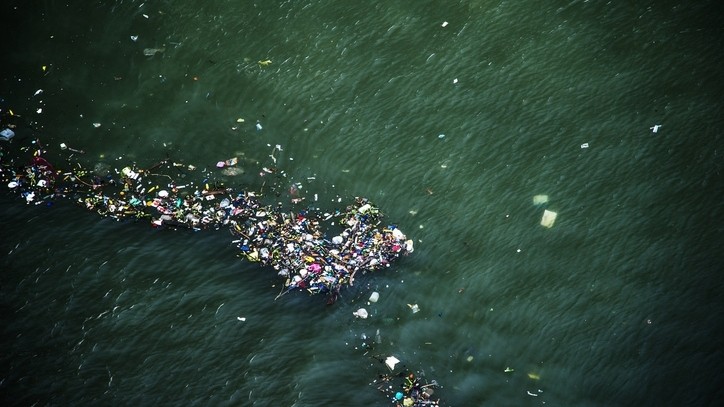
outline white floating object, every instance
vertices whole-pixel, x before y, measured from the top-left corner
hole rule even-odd
[[[550,228],[552,227],[556,219],[557,215],[557,213],[552,211],[546,210],[545,210],[541,220],[540,224],[545,227]]]
[[[12,189],[16,188],[19,184],[17,182],[13,181],[12,181],[7,184],[8,188]]]
[[[246,321],[246,318],[244,317],[237,317],[237,321],[238,320],[243,322]]]
[[[662,126],[663,125],[658,124],[651,127],[649,128],[651,129],[653,133],[657,133],[658,131]]]
[[[95,122],[94,124],[93,122],[93,127],[96,128],[97,128],[101,127],[101,123]]]
[[[131,35],[130,38],[133,42],[136,42],[138,39],[139,38],[138,35]]]
[[[448,24],[447,20],[446,22],[445,20],[441,25],[443,28],[447,26]]]
[[[390,356],[386,358],[385,363],[390,370],[394,370],[396,364],[400,362],[400,360],[393,356]]]
[[[438,138],[441,139],[445,138],[445,134],[440,134],[439,133]]]
[[[456,77],[453,81],[453,84],[457,84],[458,83],[458,79]]]
[[[353,315],[359,318],[366,319],[368,316],[369,315],[366,309],[362,308],[361,308],[354,312],[353,311]]]
[[[581,144],[580,148],[583,149],[585,149],[589,147],[589,143],[584,143],[582,144]]]
[[[37,96],[41,94],[42,92],[43,94],[43,90],[42,89],[38,89],[34,94],[33,96]]]
[[[41,112],[42,114],[42,108],[38,108],[36,111],[36,113],[40,114]]]
[[[256,123],[256,128],[258,131],[262,130],[262,125],[260,123]]]
[[[405,241],[406,250],[410,253],[412,253],[414,250],[414,244],[413,240],[410,239]]]
[[[420,311],[418,304],[407,304],[410,308],[414,314]]]
[[[168,191],[164,190],[160,190],[158,193],[158,196],[161,198],[167,198],[169,195]]]
[[[533,198],[533,204],[536,205],[542,205],[548,203],[549,199],[548,195],[541,194],[539,195],[535,195]]]
[[[143,17],[147,19],[150,17],[146,14],[142,14]]]
[[[369,300],[371,303],[375,303],[378,301],[379,297],[379,293],[378,292],[374,292],[370,294]]]

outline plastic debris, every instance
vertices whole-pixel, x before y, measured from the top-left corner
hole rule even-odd
[[[441,387],[435,380],[428,381],[424,379],[424,372],[420,371],[416,373],[402,371],[398,374],[393,375],[389,374],[383,374],[379,375],[379,384],[377,388],[386,395],[388,399],[394,405],[399,407],[401,405],[407,407],[440,406],[440,399],[435,400],[431,397],[435,392],[434,388]],[[403,381],[400,385],[392,385],[391,383],[400,379]],[[396,363],[400,362],[395,359]]]
[[[543,194],[539,195],[535,195],[533,198],[533,204],[537,206],[543,205],[548,203],[549,199],[548,195],[544,195]]]
[[[354,316],[362,319],[366,319],[368,317],[368,313],[366,309],[362,308],[361,308],[354,312],[353,313]]]
[[[6,128],[1,131],[0,132],[0,140],[7,141],[8,141],[14,137],[15,135],[14,131],[9,128]]]
[[[369,298],[369,302],[374,303],[375,303],[378,301],[379,297],[379,293],[377,292],[372,292]]]
[[[137,35],[131,35],[130,38],[133,42],[136,42],[138,40],[139,36]]]
[[[441,25],[443,28],[447,26],[448,24],[447,20],[446,22],[445,20]]]
[[[246,318],[244,317],[237,317],[237,321],[238,320],[242,322],[245,322],[246,320]]]
[[[658,131],[662,126],[663,125],[657,124],[649,128],[651,129],[653,133],[657,133]]]
[[[387,367],[391,370],[394,370],[395,366],[401,361],[394,356],[389,356],[385,359],[385,363]]]
[[[261,131],[263,127],[262,126],[258,121],[255,126],[258,131]]]
[[[506,367],[504,371],[505,373],[509,373],[514,372],[514,369],[510,368],[511,367]]]
[[[92,124],[94,128],[97,128],[101,127],[101,123],[96,122]]]
[[[411,310],[413,314],[419,312],[420,310],[418,304],[407,304],[408,306]]]
[[[295,290],[315,294],[327,294],[329,304],[337,299],[340,289],[354,284],[355,279],[367,273],[389,267],[394,260],[413,251],[412,242],[395,224],[382,223],[383,215],[377,207],[365,198],[357,198],[345,208],[336,210],[330,214],[309,208],[297,211],[285,211],[276,205],[264,205],[254,191],[236,192],[211,178],[212,174],[205,171],[205,180],[195,183],[188,176],[195,166],[164,160],[147,168],[131,165],[114,170],[108,165],[96,165],[87,170],[72,154],[66,157],[70,163],[69,169],[56,169],[44,158],[46,149],[34,141],[32,146],[22,150],[29,154],[27,164],[9,161],[0,173],[0,182],[30,203],[37,204],[61,197],[71,198],[86,209],[117,220],[147,219],[153,227],[195,230],[229,228],[242,257],[274,270],[285,282],[277,298]],[[327,237],[323,230],[323,221],[335,226],[335,237]],[[221,161],[227,169],[243,171],[235,166],[237,158]],[[82,152],[60,142],[60,151]],[[355,315],[365,319],[366,310],[359,310]],[[264,168],[263,173],[277,173],[278,169]]]
[[[586,149],[589,148],[589,143],[584,143],[580,145],[581,150],[582,149]]]
[[[43,93],[43,90],[42,89],[38,89],[34,94],[33,96],[37,96]]]
[[[165,48],[161,47],[163,48],[146,48],[143,50],[143,54],[146,56],[152,57],[158,53],[163,53],[165,50]]]
[[[540,224],[545,227],[550,229],[553,225],[557,217],[557,213],[546,209],[542,217]]]
[[[529,378],[533,380],[538,380],[540,379],[540,375],[536,373],[530,372],[527,374],[528,378]]]

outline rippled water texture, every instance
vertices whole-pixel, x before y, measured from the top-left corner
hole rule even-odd
[[[371,382],[387,369],[376,358],[395,354],[408,369],[421,370],[444,386],[435,393],[448,405],[712,405],[722,397],[722,135],[722,27],[716,2],[480,1],[172,1],[47,1],[4,1],[4,56],[0,70],[3,123],[10,109],[21,116],[15,141],[37,136],[53,147],[62,142],[84,150],[87,165],[136,162],[142,166],[168,156],[203,168],[237,155],[244,173],[227,179],[233,187],[259,189],[269,179],[258,175],[274,144],[284,147],[278,164],[288,175],[281,188],[300,182],[305,202],[330,211],[358,196],[370,197],[415,243],[416,252],[384,272],[365,276],[333,306],[299,292],[274,301],[282,283],[273,272],[240,260],[227,231],[190,233],[154,230],[144,223],[113,222],[63,201],[49,207],[27,205],[0,185],[2,338],[0,393],[7,405],[165,405],[350,406],[391,405]],[[363,333],[371,339],[379,328],[381,342],[365,355]],[[539,225],[545,208],[558,214],[551,229]],[[361,305],[371,314],[365,321],[352,316]],[[549,195],[547,204],[533,205],[534,195]],[[381,293],[378,303],[366,304],[372,290]]]

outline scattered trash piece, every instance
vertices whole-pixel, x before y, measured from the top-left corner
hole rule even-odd
[[[545,209],[540,224],[545,227],[547,228],[551,228],[556,220],[557,214],[558,213]]]
[[[447,20],[446,22],[445,20],[441,25],[443,28],[447,26],[448,24]]]
[[[238,123],[244,123],[245,121],[245,119],[241,118],[237,118],[236,121]]]
[[[457,84],[458,83],[458,79],[456,77],[453,81],[453,84]]]
[[[9,182],[7,186],[9,187],[7,188],[13,189],[19,186],[20,185],[16,182],[14,181],[10,181],[12,182]]]
[[[532,393],[529,391],[527,391],[527,394],[534,397],[538,397],[538,394]]]
[[[244,317],[237,317],[237,320],[244,322],[246,321],[246,318]]]
[[[589,143],[584,143],[580,145],[581,150],[582,149],[586,149],[589,148]]]
[[[94,124],[93,122],[93,127],[96,128],[97,128],[101,127],[101,123],[95,122]]]
[[[36,111],[36,113],[41,114],[43,110],[42,108],[38,108]]]
[[[548,203],[549,199],[548,195],[541,194],[539,195],[535,195],[533,198],[533,204],[537,206],[543,205],[547,203]]]
[[[533,380],[539,380],[541,375],[531,372],[527,374],[528,377]]]
[[[146,14],[142,14],[143,17],[147,19],[150,17]]]
[[[14,130],[13,132],[10,128],[6,128],[1,131],[0,132],[0,140],[7,141],[8,141],[14,137],[15,135]]]
[[[43,90],[42,89],[38,89],[34,94],[33,96],[37,96],[43,93]]]
[[[136,42],[138,40],[139,36],[137,35],[131,35],[130,38],[133,42]]]
[[[354,312],[353,313],[354,316],[362,319],[366,319],[368,317],[368,313],[366,309],[362,308],[361,308]]]
[[[152,57],[158,53],[163,53],[165,50],[165,48],[146,48],[143,50],[143,54],[146,56]]]
[[[445,138],[445,134],[440,134],[439,133],[438,138],[441,139]]]
[[[273,62],[269,59],[265,59],[267,60],[259,60],[258,63],[260,67],[268,67]]]
[[[474,358],[472,355],[469,355],[466,359],[467,362],[472,362]]]
[[[372,292],[369,298],[369,302],[374,303],[375,303],[378,301],[379,297],[379,293],[377,292]]]
[[[388,356],[385,361],[385,363],[390,370],[394,370],[396,364],[400,362],[400,360],[393,356]]]
[[[506,367],[504,371],[504,372],[509,373],[514,372],[514,369],[510,368],[511,367]]]
[[[255,128],[259,131],[261,131],[263,127],[262,126],[259,122],[257,122],[255,127],[257,127]]]
[[[410,309],[411,309],[413,314],[419,312],[420,310],[418,304],[407,304]]]
[[[658,131],[662,126],[663,125],[657,124],[649,128],[651,129],[653,133],[657,133]]]

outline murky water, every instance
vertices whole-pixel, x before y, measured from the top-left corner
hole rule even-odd
[[[0,201],[2,270],[3,352],[2,398],[12,405],[391,405],[371,382],[387,369],[372,356],[396,355],[408,369],[421,370],[444,386],[436,392],[448,405],[708,405],[721,397],[722,238],[722,31],[714,3],[647,2],[621,5],[592,2],[363,2],[347,5],[327,1],[15,2],[2,6],[8,33],[2,71],[2,108],[24,116],[16,137],[38,136],[53,146],[61,142],[85,150],[88,163],[148,162],[169,156],[203,167],[239,155],[244,173],[228,180],[237,187],[259,188],[266,180],[257,174],[275,144],[283,145],[280,165],[309,199],[317,193],[321,209],[335,209],[338,197],[368,196],[416,242],[416,252],[385,272],[367,276],[330,308],[320,298],[297,294],[274,300],[281,283],[273,272],[238,259],[228,232],[170,232],[101,218],[69,203],[33,207],[3,191]],[[552,228],[539,226],[544,209],[531,201],[537,193],[550,196],[546,208],[559,214]],[[382,343],[365,356],[362,335],[372,337],[379,328]],[[368,320],[355,319],[351,313],[362,305],[371,312]],[[368,306],[366,299],[376,289],[381,300]],[[413,314],[407,304],[418,304],[421,312]]]

